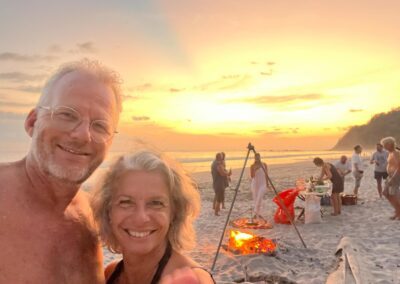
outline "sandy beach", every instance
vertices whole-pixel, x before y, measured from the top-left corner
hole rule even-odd
[[[271,201],[275,194],[268,191],[264,199],[263,216],[273,225],[272,229],[251,230],[255,234],[276,240],[279,247],[275,256],[256,255],[238,256],[221,249],[213,274],[217,283],[328,283],[400,283],[400,221],[393,221],[389,219],[393,211],[387,200],[379,198],[373,176],[373,168],[365,160],[366,169],[360,190],[358,205],[343,206],[341,216],[330,216],[331,206],[322,206],[324,215],[320,224],[306,224],[301,220],[295,222],[307,246],[305,249],[292,225],[276,224],[272,221],[277,206]],[[207,269],[211,268],[221,235],[240,174],[241,169],[234,169],[231,186],[226,189],[226,209],[222,210],[221,216],[215,216],[212,208],[213,192],[210,173],[197,173],[193,175],[198,184],[202,199],[202,208],[201,213],[195,224],[197,235],[197,245],[195,249],[186,253]],[[307,178],[320,172],[311,162],[281,165],[269,166],[269,174],[278,191],[293,187],[297,178]],[[250,217],[252,202],[250,188],[249,171],[246,167],[230,220],[242,217]],[[345,183],[345,193],[352,193],[353,179],[350,174]],[[105,264],[119,257],[105,250]],[[304,206],[304,202],[297,198],[295,206]],[[226,233],[223,244],[227,242],[228,238]],[[341,253],[335,254],[342,247]],[[301,213],[296,209],[296,215]],[[232,227],[228,226],[227,231]]]

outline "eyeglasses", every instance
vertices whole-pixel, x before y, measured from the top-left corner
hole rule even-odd
[[[75,129],[81,124],[83,120],[81,114],[73,108],[65,106],[52,107],[44,106],[39,106],[39,108],[50,111],[51,113],[51,119],[54,126],[61,130],[66,131],[71,131]],[[114,130],[113,125],[111,121],[103,120],[94,120],[90,122],[89,130],[92,140],[97,143],[104,143],[111,139],[118,132]]]

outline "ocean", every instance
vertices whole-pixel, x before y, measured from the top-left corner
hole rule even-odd
[[[318,156],[327,160],[337,160],[341,155],[345,154],[351,157],[352,152],[334,151],[322,151],[319,150],[315,151],[260,151],[261,156],[263,161],[269,165],[286,164],[308,161],[312,163],[313,158]],[[191,152],[187,151],[175,151],[173,152],[166,152],[171,156],[183,164],[184,168],[191,173],[205,172],[209,172],[211,164],[215,157],[216,151],[195,151]],[[228,169],[242,168],[247,154],[247,149],[240,151],[226,151],[226,164]],[[85,184],[86,186],[90,186],[109,166],[112,161],[117,157],[125,153],[124,152],[115,151],[109,153],[108,157],[101,165],[95,173]],[[0,150],[0,162],[8,162],[15,161],[24,157],[27,152],[19,151],[8,151]],[[252,162],[254,158],[254,154],[251,152],[246,166],[248,167]]]
[[[260,151],[262,160],[268,164],[287,164],[308,161],[312,162],[313,158],[317,156],[327,160],[334,159],[339,159],[340,156],[344,154],[351,156],[351,152],[335,151],[323,151]],[[191,173],[210,171],[210,166],[215,157],[216,151],[196,151],[192,152],[186,151],[179,152],[167,152],[167,154],[171,156],[183,164],[183,166]],[[242,151],[226,151],[226,163],[228,168],[242,168],[247,154],[247,150]],[[0,162],[8,162],[15,161],[24,157],[27,152],[19,151],[8,151],[0,150]],[[112,161],[117,157],[125,153],[121,151],[109,153],[108,157],[99,168],[107,168]],[[251,152],[249,156],[248,164],[251,164],[255,155]]]

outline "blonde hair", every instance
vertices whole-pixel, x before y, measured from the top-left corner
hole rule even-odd
[[[111,229],[109,216],[111,211],[111,203],[117,182],[125,172],[142,170],[152,172],[157,172],[163,175],[167,183],[169,191],[169,196],[172,203],[172,215],[171,222],[167,237],[172,247],[177,250],[192,248],[195,242],[195,232],[192,223],[194,219],[198,216],[200,209],[200,196],[194,182],[181,166],[175,161],[164,154],[159,153],[153,150],[140,150],[140,151],[122,156],[111,166],[100,185],[93,192],[91,202],[95,219],[99,228],[100,237],[111,252],[120,252],[118,243]]]
[[[92,60],[85,58],[79,61],[70,62],[62,65],[46,82],[42,90],[42,92],[37,104],[37,106],[45,105],[51,94],[51,90],[56,83],[67,74],[78,71],[89,74],[93,76],[99,81],[103,83],[111,88],[114,94],[115,99],[118,113],[122,112],[122,94],[121,87],[122,81],[118,73],[111,69],[103,65],[97,60]]]

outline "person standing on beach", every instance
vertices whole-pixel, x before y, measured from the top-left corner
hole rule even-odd
[[[337,170],[334,165],[324,162],[321,158],[317,157],[312,160],[316,166],[321,168],[321,173],[318,179],[320,182],[324,179],[329,179],[332,183],[332,190],[331,199],[334,211],[330,215],[336,216],[341,214],[341,208],[342,204],[340,195],[344,190],[343,184],[343,179]]]
[[[211,171],[213,180],[213,187],[215,194],[213,205],[213,208],[216,216],[219,216],[219,213],[221,205],[224,200],[224,196],[226,185],[227,176],[228,177],[232,175],[231,169],[229,172],[225,169],[222,158],[222,153],[218,153],[217,152],[215,162],[214,160],[211,167]]]
[[[396,148],[396,140],[392,137],[386,137],[381,140],[381,143],[383,146],[389,153],[387,161],[387,169],[388,177],[386,181],[384,189],[383,194],[388,200],[395,210],[395,214],[390,218],[400,220],[400,159],[400,152]]]
[[[334,165],[343,179],[343,182],[345,177],[345,176],[352,172],[351,166],[350,163],[349,163],[346,155],[342,155],[340,158],[340,160],[334,164]]]
[[[222,158],[222,162],[224,169],[224,171],[228,171],[226,169],[226,159],[225,161],[226,156],[225,152],[221,152]],[[230,182],[231,180],[231,176],[226,176],[225,183],[225,188],[229,187]],[[225,209],[225,193],[224,195],[224,200],[222,202],[222,209]],[[231,172],[231,169],[230,170]],[[225,192],[225,189],[224,190]]]
[[[348,160],[346,155],[342,155],[340,158],[340,160],[334,164],[335,168],[336,168],[339,174],[342,178],[343,182],[343,188],[344,190],[345,176],[352,172],[351,167],[351,165]],[[340,201],[341,203],[341,200]]]
[[[251,184],[251,189],[254,205],[253,209],[254,213],[254,218],[264,219],[261,214],[263,198],[267,190],[268,180],[267,176],[268,172],[267,164],[261,161],[260,153],[256,153],[254,159],[254,163],[250,166]]]
[[[362,180],[364,170],[363,163],[361,156],[362,148],[359,144],[354,147],[354,152],[352,156],[352,169],[353,175],[355,179],[355,183],[354,192],[353,190],[354,195],[358,196],[358,192],[361,184],[361,178]]]
[[[218,173],[217,169],[218,165],[220,159],[222,159],[221,157],[221,153],[216,153],[215,159],[213,161],[211,165],[211,171],[213,186],[214,193],[215,193],[213,201],[213,210],[215,210],[217,198],[215,187],[215,183],[218,177],[217,178]]]
[[[80,190],[81,185],[103,161],[111,145],[118,121],[121,108],[120,80],[117,74],[95,61],[83,60],[63,66],[49,79],[44,87],[36,107],[29,112],[25,121],[25,130],[32,139],[30,148],[26,157],[19,161],[0,165],[0,179],[2,184],[0,191],[0,248],[0,283],[24,283],[37,284],[48,283],[52,284],[63,283],[104,283],[102,257],[102,250],[97,236],[92,213],[86,194]]]
[[[376,179],[377,183],[377,187],[378,193],[380,198],[382,198],[382,179],[385,181],[388,175],[387,170],[387,163],[388,153],[387,151],[383,149],[383,145],[381,143],[377,143],[376,148],[377,151],[373,153],[372,157],[371,158],[370,163],[375,165],[374,168],[374,178]]]

